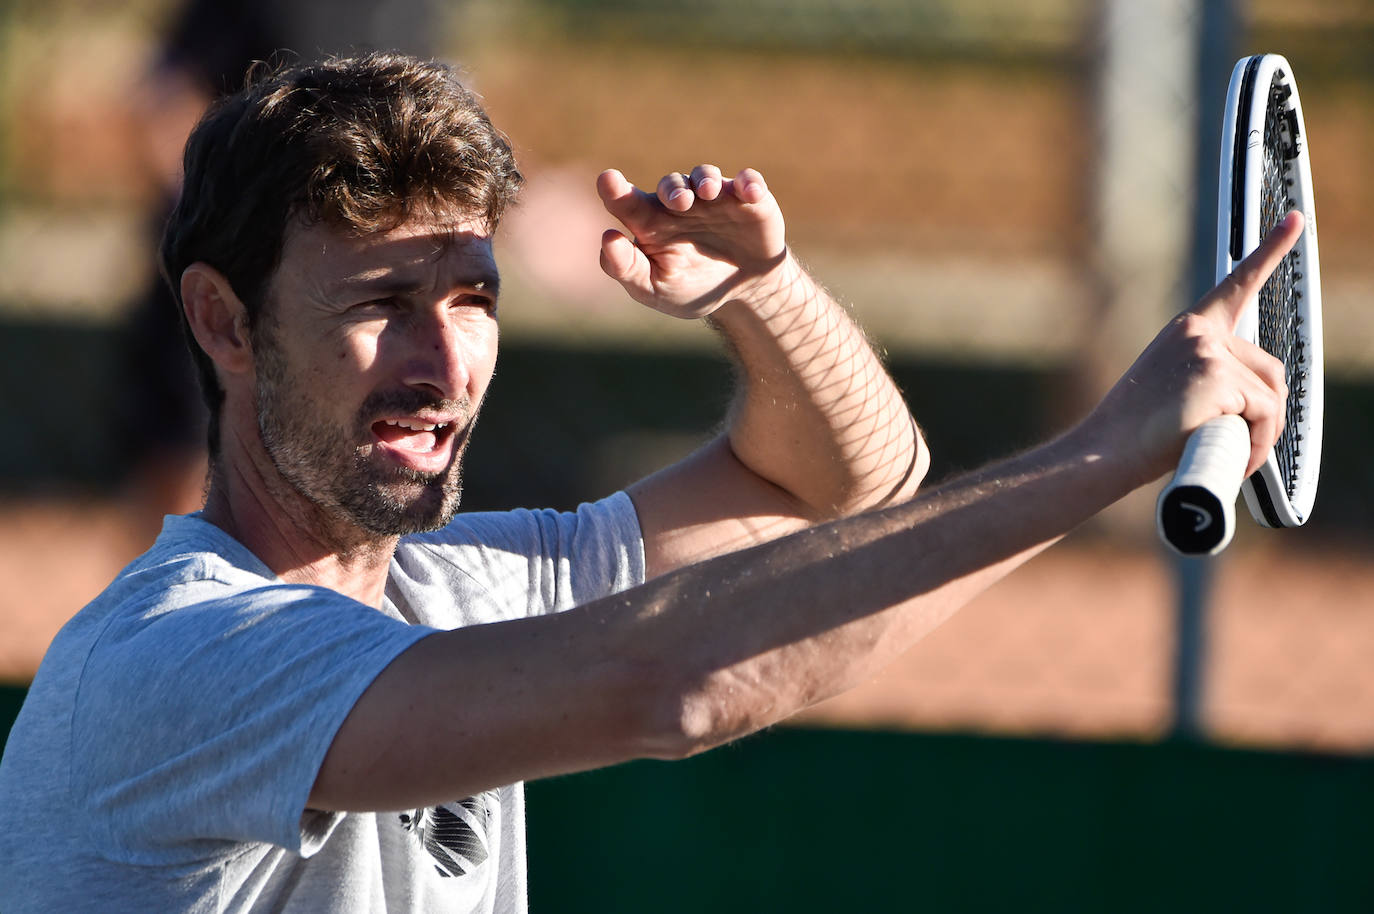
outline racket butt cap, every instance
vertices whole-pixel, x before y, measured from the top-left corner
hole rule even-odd
[[[1233,519],[1234,506],[1223,503],[1213,492],[1203,486],[1181,485],[1170,488],[1161,495],[1157,516],[1161,538],[1177,552],[1186,556],[1211,556],[1219,554],[1230,543],[1235,527]]]

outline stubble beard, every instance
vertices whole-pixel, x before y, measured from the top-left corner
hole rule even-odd
[[[267,455],[281,479],[324,514],[337,516],[368,533],[379,536],[394,536],[436,530],[448,524],[458,512],[462,487],[462,457],[477,416],[468,400],[439,400],[412,389],[373,393],[362,404],[350,430],[324,421],[303,392],[306,386],[295,383],[277,345],[260,339],[256,410],[260,436]],[[431,474],[383,463],[371,439],[370,424],[382,415],[415,413],[429,408],[466,416],[466,422],[454,429],[453,457],[445,469]]]

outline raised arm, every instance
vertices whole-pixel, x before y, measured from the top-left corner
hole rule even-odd
[[[736,361],[739,391],[724,433],[692,456],[630,487],[644,531],[650,576],[709,556],[749,546],[805,526],[911,497],[929,465],[924,443],[901,395],[859,328],[798,263],[786,246],[782,213],[762,176],[749,168],[728,179],[715,166],[701,165],[686,174],[665,175],[652,194],[639,190],[613,169],[600,175],[597,187],[606,207],[629,232],[608,231],[603,238],[602,266],[637,301],[671,316],[706,319],[723,334]]]
[[[512,781],[588,769],[640,757],[679,758],[760,729],[873,675],[978,592],[1129,490],[1162,476],[1176,464],[1186,435],[1217,414],[1239,413],[1252,430],[1252,471],[1280,432],[1285,391],[1281,363],[1231,334],[1238,316],[1300,232],[1301,219],[1292,215],[1198,308],[1170,322],[1088,419],[1063,437],[1038,449],[904,503],[849,517],[663,575],[636,589],[557,615],[436,633],[402,654],[365,693],[336,737],[312,796],[312,805],[335,809],[394,809],[424,805]],[[461,703],[415,698],[436,695],[470,696]]]

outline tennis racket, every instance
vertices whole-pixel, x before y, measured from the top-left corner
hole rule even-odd
[[[1297,89],[1289,63],[1281,55],[1265,54],[1240,59],[1233,71],[1222,123],[1216,280],[1222,281],[1288,211],[1300,208],[1306,220],[1303,234],[1260,291],[1257,304],[1243,314],[1236,332],[1284,362],[1288,392],[1283,433],[1260,469],[1242,481],[1251,447],[1246,423],[1239,416],[1225,416],[1209,421],[1190,436],[1176,475],[1159,496],[1156,522],[1163,541],[1184,555],[1216,555],[1228,545],[1234,533],[1236,494],[1241,489],[1254,520],[1267,527],[1295,527],[1307,522],[1314,502],[1319,472],[1323,414],[1323,364],[1318,246],[1307,136]]]

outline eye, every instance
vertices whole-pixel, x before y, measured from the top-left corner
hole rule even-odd
[[[493,316],[497,311],[497,300],[494,296],[484,293],[469,293],[458,296],[453,303],[459,307],[480,309]]]
[[[354,313],[364,315],[382,314],[391,312],[401,306],[400,300],[395,296],[384,296],[351,305],[349,310]]]

